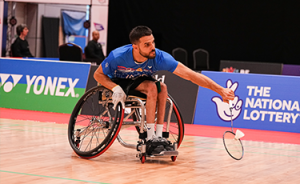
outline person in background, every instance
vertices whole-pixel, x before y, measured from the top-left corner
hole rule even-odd
[[[99,31],[96,30],[92,32],[92,40],[89,41],[88,44],[85,49],[85,55],[87,60],[90,59],[92,59],[94,62],[96,59],[96,63],[99,65],[104,59],[105,58],[103,52],[102,47],[100,43],[98,43],[98,41],[100,37]]]
[[[12,55],[12,57],[34,57],[31,53],[29,49],[29,45],[26,39],[25,38],[27,35],[29,31],[26,24],[20,24],[22,25],[18,25],[16,29],[17,33],[18,36],[14,42],[11,47]]]

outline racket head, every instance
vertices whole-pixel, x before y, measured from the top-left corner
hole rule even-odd
[[[235,137],[235,133],[231,131],[225,131],[223,135],[223,143],[226,150],[229,155],[233,158],[237,160],[241,160],[243,157],[244,153],[244,149],[242,143],[240,139],[236,139]]]

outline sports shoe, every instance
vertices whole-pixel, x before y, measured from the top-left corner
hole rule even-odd
[[[146,151],[147,155],[155,155],[159,154],[166,149],[164,147],[163,145],[160,145],[162,144],[158,142],[154,142],[153,140],[148,140],[146,143]]]
[[[153,139],[147,141],[146,144],[146,151],[148,155],[160,154],[163,151],[174,151],[173,147],[171,143],[171,142],[166,139],[162,137],[159,137],[153,136]]]
[[[158,137],[156,140],[162,144],[164,147],[166,152],[167,151],[173,151],[174,149],[172,143],[165,138],[163,137]],[[155,141],[154,139],[153,141]]]

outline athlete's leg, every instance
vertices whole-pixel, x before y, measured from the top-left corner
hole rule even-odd
[[[157,106],[158,107],[157,114],[157,119],[158,117],[157,123],[159,124],[163,124],[165,114],[166,100],[167,102],[168,93],[166,84],[165,84],[161,82],[160,81],[161,91],[162,92],[158,93]]]
[[[168,96],[167,88],[166,84],[162,83],[160,83],[160,86],[161,90],[159,94],[158,92],[157,109],[157,118],[156,133],[156,137],[162,137],[163,128],[165,112],[167,98]]]
[[[146,112],[147,113],[146,118],[148,129],[147,134],[148,132],[148,139],[152,138],[154,134],[154,129],[155,123],[154,125],[156,107],[158,108],[157,111],[157,119],[156,136],[158,137],[162,137],[163,124],[165,112],[166,101],[168,94],[167,90],[167,86],[163,83],[160,83],[160,86],[161,90],[158,94],[157,89],[157,87],[154,81],[144,81],[135,89],[146,94],[147,95]]]
[[[155,114],[157,102],[158,93],[157,92],[157,88],[155,83],[156,82],[147,80],[138,85],[140,86],[138,86],[135,90],[139,91],[147,95],[146,104],[146,118],[147,124],[153,124],[155,120]]]
[[[147,95],[146,110],[147,132],[146,152],[150,155],[154,154],[159,154],[163,151],[168,151],[167,147],[170,142],[169,142],[164,138],[162,138],[163,125],[165,110],[167,95],[168,97],[167,87],[164,83],[160,83],[160,87],[161,89],[159,93],[158,92],[157,87],[155,83],[155,81],[151,81],[147,80],[143,82],[137,87],[135,89]],[[157,108],[157,116],[156,133],[155,135],[154,129],[156,106]]]

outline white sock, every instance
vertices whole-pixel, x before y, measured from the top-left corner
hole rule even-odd
[[[158,137],[162,137],[163,125],[164,124],[157,124],[156,127],[156,136]]]
[[[151,124],[147,124],[147,140],[151,140],[155,134],[154,135],[154,130],[155,124],[153,123]]]

